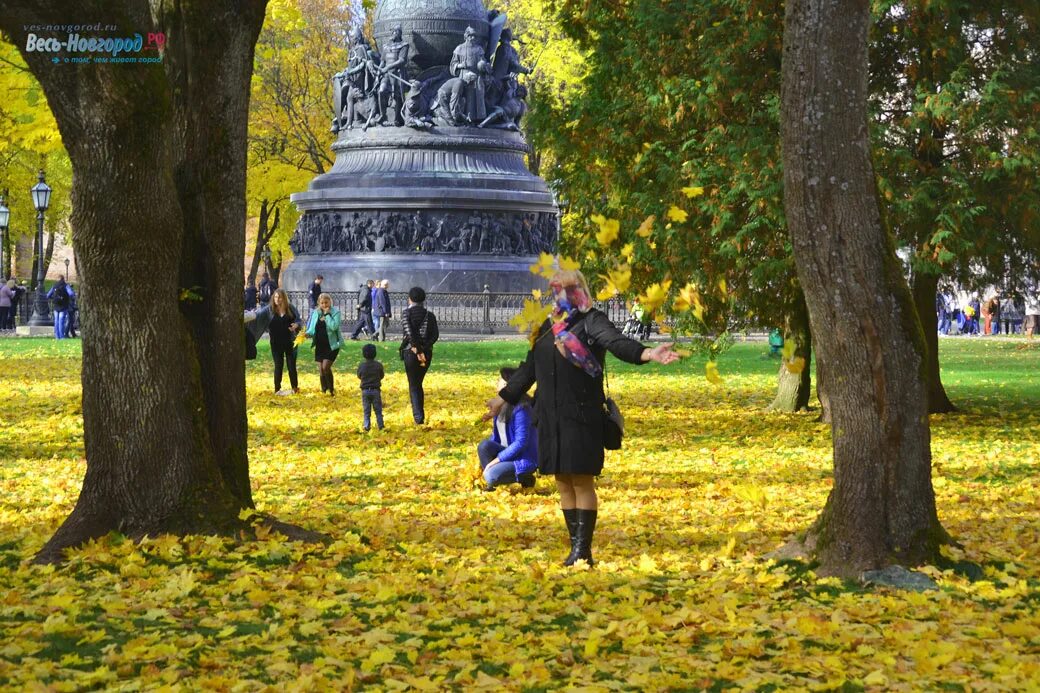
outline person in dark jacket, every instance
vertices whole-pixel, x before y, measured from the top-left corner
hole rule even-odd
[[[358,296],[358,317],[349,339],[357,340],[363,329],[367,336],[374,336],[374,330],[372,322],[372,289],[374,285],[374,281],[370,279],[364,284],[360,286]]]
[[[258,287],[257,299],[258,303],[261,307],[268,305],[274,292],[278,287],[276,282],[272,280],[267,272],[264,272]]]
[[[68,328],[69,308],[75,294],[70,285],[66,284],[64,276],[59,276],[58,280],[46,294],[46,298],[51,301],[53,313],[55,339],[63,339],[69,336]]]
[[[265,331],[269,333],[272,358],[274,363],[274,383],[275,393],[279,395],[299,394],[297,364],[298,348],[295,343],[296,337],[303,325],[299,313],[289,300],[286,292],[281,289],[276,289],[269,305],[255,311],[245,313],[246,331],[246,359],[251,360],[257,356],[256,344]],[[287,367],[292,390],[281,390],[283,370]]]
[[[524,487],[533,487],[535,483],[534,472],[537,468],[537,436],[533,426],[532,399],[525,394],[516,406],[506,404],[493,420],[491,437],[482,440],[478,446],[477,451],[487,492],[500,485],[519,483]],[[501,368],[497,390],[501,390],[516,372],[516,368]]]
[[[257,287],[252,283],[247,283],[244,288],[244,306],[245,310],[250,311],[257,309]]]
[[[386,341],[386,331],[388,323],[392,315],[389,293],[389,281],[384,279],[376,284],[373,295],[373,305],[372,310],[375,323],[376,339],[379,341]]]
[[[309,289],[310,301],[310,308],[313,309],[317,308],[319,298],[322,292],[323,275],[318,274]]]
[[[436,319],[433,313],[427,310],[423,305],[426,297],[425,291],[419,287],[414,287],[409,290],[409,305],[401,315],[403,339],[399,349],[404,364],[409,387],[409,391],[414,423],[419,424],[425,423],[425,415],[423,382],[432,360],[433,346],[440,336]]]
[[[374,344],[365,344],[362,349],[362,355],[364,359],[359,365],[357,371],[362,394],[363,416],[363,427],[366,432],[370,430],[371,424],[371,414],[374,409],[378,429],[383,431],[384,427],[381,394],[381,382],[385,374],[383,366],[376,358],[377,350]]]
[[[606,351],[629,363],[640,364],[652,361],[668,365],[680,359],[670,344],[661,344],[651,349],[623,335],[604,313],[592,307],[591,296],[583,275],[576,271],[558,271],[549,284],[555,300],[553,320],[546,320],[538,330],[527,357],[497,396],[488,402],[487,418],[499,415],[506,402],[516,406],[533,384],[537,383],[535,414],[538,425],[538,456],[540,474],[555,476],[561,506],[571,540],[571,550],[563,565],[573,565],[581,559],[592,565],[591,547],[597,517],[598,503],[594,478],[601,473],[604,460],[604,410],[603,365]]]

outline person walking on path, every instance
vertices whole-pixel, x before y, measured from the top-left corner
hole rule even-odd
[[[15,289],[16,283],[14,279],[10,279],[0,287],[0,330],[9,330],[14,328],[14,308],[16,293]]]
[[[435,315],[424,307],[426,295],[422,287],[411,287],[408,295],[409,305],[401,315],[403,334],[403,339],[399,349],[406,373],[414,422],[421,425],[426,422],[423,382],[432,361],[433,346],[440,336]]]
[[[332,367],[339,353],[343,340],[340,330],[341,322],[340,312],[332,304],[332,297],[328,294],[323,292],[319,297],[317,310],[313,311],[310,316],[305,334],[312,339],[312,348],[314,352],[314,359],[319,365],[319,375],[323,394],[328,392],[330,396],[335,396],[334,377]]]
[[[392,316],[392,312],[389,295],[389,280],[383,279],[376,285],[373,297],[373,313],[375,324],[376,340],[386,342],[386,332],[388,323]]]
[[[53,313],[54,327],[55,339],[63,339],[68,337],[68,329],[69,307],[75,293],[65,281],[64,276],[59,276],[58,280],[46,294],[46,298],[51,301]]]
[[[322,292],[323,275],[318,274],[309,289],[310,301],[310,308],[313,310],[317,308],[319,298]]]
[[[367,344],[362,347],[363,361],[358,365],[357,376],[359,378],[362,397],[363,419],[363,427],[366,432],[371,429],[371,414],[374,409],[377,426],[379,430],[383,430],[384,426],[381,393],[381,382],[385,374],[383,366],[376,358],[377,350],[374,344]]]
[[[494,399],[488,401],[486,418],[498,416],[507,402],[516,406],[532,385],[537,384],[535,415],[538,422],[538,457],[540,474],[555,476],[561,507],[571,542],[571,550],[563,564],[569,566],[583,560],[592,565],[592,544],[598,509],[595,479],[602,471],[604,460],[605,397],[602,366],[607,351],[629,363],[640,364],[652,361],[667,365],[680,359],[670,343],[649,348],[622,334],[604,313],[593,307],[587,284],[581,272],[560,270],[551,279],[550,290],[555,299],[553,318],[540,326],[525,360]]]
[[[374,331],[372,323],[372,289],[374,285],[374,281],[370,279],[365,283],[360,286],[358,296],[358,317],[350,336],[351,341],[359,339],[359,334],[363,331],[370,336],[374,336]]]
[[[534,472],[537,468],[537,436],[533,426],[532,399],[525,393],[516,406],[506,404],[493,420],[491,436],[478,443],[477,452],[487,492],[498,486],[515,483],[527,488],[535,486]],[[501,368],[497,389],[502,390],[518,369],[512,368]]]
[[[1027,292],[1025,302],[1025,311],[1024,332],[1028,337],[1032,337],[1040,332],[1040,284]]]

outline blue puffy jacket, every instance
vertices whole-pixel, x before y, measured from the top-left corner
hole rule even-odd
[[[498,459],[503,462],[513,462],[518,476],[536,471],[537,465],[537,433],[533,426],[531,409],[527,403],[522,403],[514,406],[506,427],[510,443],[498,454]],[[492,430],[492,439],[501,446],[506,444],[500,438],[497,425],[498,418],[494,418]]]

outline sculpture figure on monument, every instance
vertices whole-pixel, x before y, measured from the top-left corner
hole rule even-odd
[[[349,46],[348,65],[344,71],[335,75],[334,102],[335,113],[332,128],[334,134],[344,127],[351,128],[355,119],[355,104],[365,98],[371,88],[370,77],[366,68],[370,47],[360,29],[356,27],[351,29],[348,35]]]
[[[381,63],[378,68],[378,77],[377,100],[381,125],[402,125],[401,110],[404,103],[404,87],[410,84],[404,77],[404,68],[409,56],[409,44],[402,40],[402,26],[399,24],[394,27],[391,40],[380,47]]]
[[[525,87],[517,82],[515,78],[509,78],[499,105],[495,106],[492,111],[478,126],[482,128],[490,126],[515,131],[520,131],[520,122],[527,111],[526,99],[527,91]]]
[[[474,124],[486,119],[485,88],[485,77],[490,74],[490,66],[485,57],[485,50],[477,41],[477,33],[473,27],[467,27],[464,33],[465,41],[454,49],[449,67],[450,74],[459,80],[452,85],[450,104],[450,114],[455,124]]]
[[[409,85],[409,90],[403,108],[404,125],[417,129],[425,129],[433,126],[433,121],[429,113],[429,107],[424,96],[424,83],[417,80],[412,80]]]

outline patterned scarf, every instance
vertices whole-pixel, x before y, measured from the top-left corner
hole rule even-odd
[[[579,286],[570,286],[565,288],[555,283],[550,285],[556,297],[555,308],[551,318],[555,344],[561,355],[574,365],[582,369],[591,377],[599,377],[602,372],[602,366],[584,343],[568,329],[573,327],[581,313],[581,309],[590,307],[591,302],[587,293]]]

